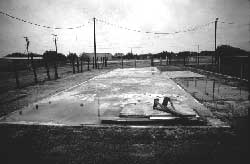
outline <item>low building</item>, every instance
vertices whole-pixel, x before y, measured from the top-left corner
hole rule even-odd
[[[112,59],[112,54],[110,53],[96,53],[96,57],[98,57],[99,61],[101,57],[107,57],[109,61],[110,60]],[[95,56],[94,53],[86,53],[87,56],[92,60],[93,57]]]

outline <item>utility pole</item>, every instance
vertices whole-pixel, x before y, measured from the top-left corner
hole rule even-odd
[[[55,58],[54,63],[55,75],[55,79],[58,79],[57,64],[57,62]],[[56,59],[57,57],[57,35],[55,34],[51,34],[54,36],[54,40],[56,51]]]
[[[121,54],[122,66],[123,69],[123,54]]]
[[[26,49],[28,57],[28,61],[29,59],[29,52],[28,47],[29,49],[29,42],[30,44],[28,37],[24,37],[26,42]]]
[[[197,63],[199,66],[199,44],[197,45],[198,47],[197,59]]]
[[[55,34],[51,34],[54,36],[54,40],[56,51],[57,54],[57,35]]]
[[[93,18],[94,22],[94,57],[95,67],[97,70],[96,56],[96,40],[95,27],[95,22],[96,18],[95,17]]]
[[[31,63],[30,65],[30,59],[29,50],[29,46],[30,42],[28,38],[28,37],[25,36],[24,39],[25,37],[26,45],[26,50],[28,58],[28,65],[30,68]]]
[[[36,84],[38,82],[37,77],[36,69],[35,64],[33,58],[33,54],[31,54],[31,67],[33,71],[34,75],[34,80]],[[24,37],[26,41],[26,49],[28,57],[28,61],[30,65],[29,54],[29,46],[30,42],[28,38],[29,37]]]
[[[215,53],[214,52],[215,58],[216,59],[217,57],[217,55],[215,54],[216,53],[216,49],[217,49],[216,45],[216,41],[217,29],[217,23],[219,18],[216,18],[215,23]],[[216,60],[214,60],[216,61],[218,60]],[[213,59],[212,60],[213,62]]]

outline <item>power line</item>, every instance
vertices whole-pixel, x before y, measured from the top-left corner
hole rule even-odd
[[[210,24],[214,23],[214,21],[204,24],[195,26],[191,28],[186,28],[188,29],[172,32],[159,32],[145,31],[133,29],[122,26],[115,24],[99,19],[96,18],[96,21],[100,22],[104,24],[116,27],[122,29],[126,30],[131,31],[142,33],[151,34],[160,34],[167,35],[174,34],[183,33],[187,32],[196,31],[200,29],[210,25]]]
[[[127,30],[137,32],[143,32],[141,30],[137,30],[133,29],[118,25],[112,23],[99,19],[96,18],[96,21],[98,21],[107,25],[110,25],[118,28]],[[152,33],[150,32],[144,32],[147,33]]]
[[[167,35],[170,34],[168,35],[173,34],[184,33],[189,32],[196,31],[208,26],[209,26],[209,25],[214,23],[214,21],[201,25],[198,25],[194,27],[193,27],[183,30],[172,32],[156,32],[153,34],[165,34]]]
[[[236,41],[231,41],[225,40],[227,41],[223,41],[226,42],[228,44],[235,44],[246,43],[250,43],[250,40],[240,41],[234,42]]]
[[[65,29],[71,30],[72,29],[82,28],[84,25],[80,25],[75,27],[55,27],[43,25],[31,22],[21,18],[17,17],[14,16],[9,14],[2,11],[0,11],[1,14],[10,18],[15,19],[22,22],[30,24],[36,26],[45,28],[50,29],[60,30]]]
[[[222,21],[218,21],[219,23],[226,24],[236,24],[233,22],[228,22]]]
[[[232,22],[218,21],[218,23],[230,25],[243,26],[249,26],[250,24],[250,23],[243,23],[241,24],[233,22]]]

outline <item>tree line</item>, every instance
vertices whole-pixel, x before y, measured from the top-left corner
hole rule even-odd
[[[215,55],[215,57],[218,53],[218,56],[249,56],[250,52],[243,50],[239,48],[233,47],[229,45],[221,45],[217,47],[216,52],[214,51],[200,51],[202,52],[187,51],[175,52],[163,51],[159,53],[152,54],[152,53],[143,54],[137,55],[139,54],[134,54],[130,52],[126,53],[127,54],[119,53],[115,53],[114,58],[121,59],[121,58],[126,59],[149,59],[153,57],[154,58],[158,59],[162,58],[162,59],[174,57],[178,58],[179,57],[181,58],[186,56],[198,56],[196,55],[203,56],[211,56]]]

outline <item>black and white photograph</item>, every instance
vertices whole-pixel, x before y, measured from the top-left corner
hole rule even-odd
[[[0,0],[0,164],[102,164],[106,163],[123,164],[225,164],[248,163],[248,114],[250,106],[249,60],[250,54],[250,0]]]

